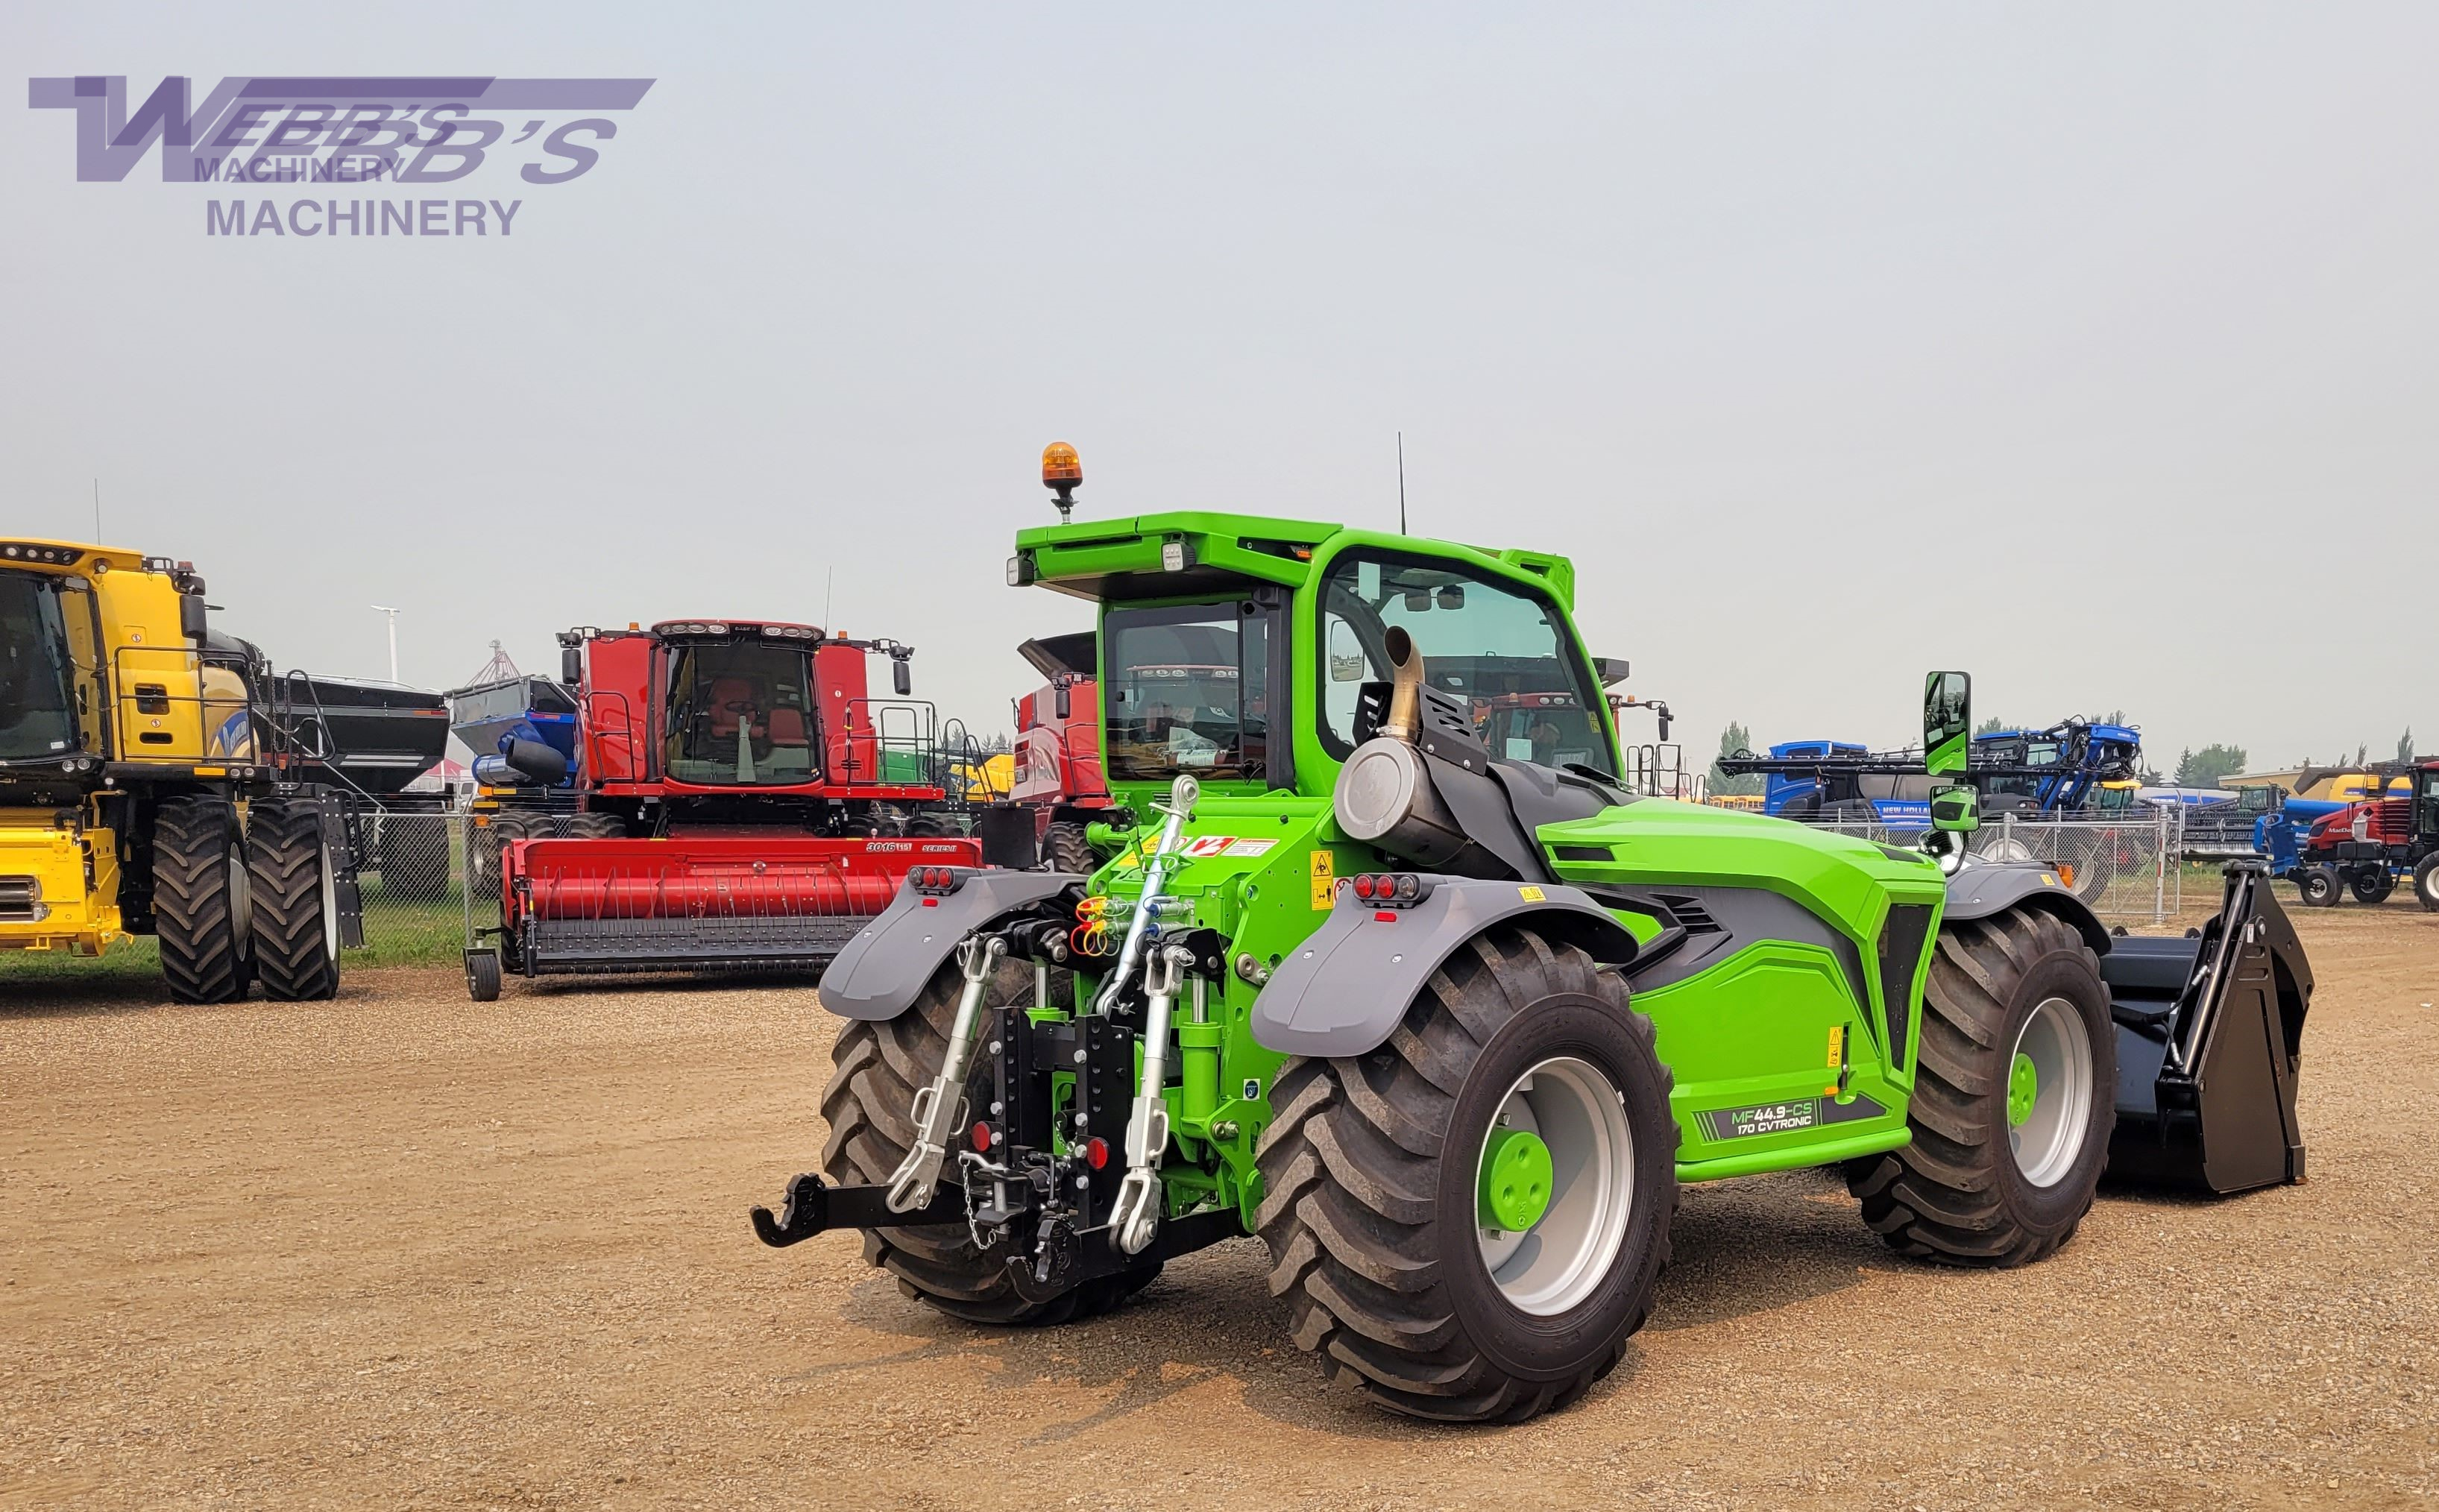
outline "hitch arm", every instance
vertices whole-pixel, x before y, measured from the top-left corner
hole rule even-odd
[[[963,1221],[968,1207],[963,1188],[944,1188],[924,1207],[915,1212],[899,1213],[887,1207],[886,1188],[876,1185],[828,1186],[817,1173],[797,1174],[788,1184],[782,1211],[775,1218],[769,1208],[757,1205],[749,1214],[757,1236],[769,1247],[784,1248],[832,1229],[864,1229],[885,1226],[912,1226]]]

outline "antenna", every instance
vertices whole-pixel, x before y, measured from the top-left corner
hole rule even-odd
[[[395,684],[399,683],[398,643],[397,638],[397,617],[400,612],[397,607],[377,605],[368,606],[387,615],[390,683]]]
[[[1399,520],[1399,534],[1408,534],[1402,448],[1402,430],[1397,436]]]

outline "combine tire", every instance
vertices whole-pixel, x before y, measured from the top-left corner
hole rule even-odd
[[[1087,842],[1085,825],[1069,821],[1059,821],[1049,825],[1043,839],[1042,856],[1050,871],[1089,876],[1099,868],[1101,863]]]
[[[886,1022],[849,1021],[841,1030],[833,1051],[834,1070],[820,1104],[830,1131],[822,1161],[834,1183],[877,1183],[888,1181],[909,1149],[914,1130],[909,1114],[917,1089],[938,1073],[963,982],[953,964],[944,965],[908,1010]],[[1026,1303],[1012,1288],[1003,1252],[977,1250],[965,1222],[863,1231],[865,1259],[894,1273],[903,1293],[964,1321],[995,1325],[1052,1325],[1109,1311],[1155,1278],[1161,1267],[1156,1260],[1115,1276],[1097,1278],[1046,1303]],[[1003,966],[985,1000],[990,1006],[1029,1000],[1034,981],[1030,967],[1021,962]],[[966,1095],[969,1109],[988,1103],[990,1084],[989,1058],[978,1051]],[[955,1180],[957,1149],[951,1148],[945,1168],[946,1180]],[[1052,994],[1063,992],[1063,973],[1053,972]]]
[[[2394,892],[2395,878],[2385,870],[2358,872],[2350,879],[2349,889],[2358,902],[2367,905],[2376,905],[2384,901]]]
[[[629,837],[629,827],[624,818],[614,813],[588,811],[574,815],[567,833],[570,838],[592,839],[620,839]]]
[[[1869,1226],[1900,1254],[1960,1266],[2012,1267],[2042,1258],[2069,1240],[2092,1204],[2115,1122],[2115,1030],[2096,958],[2072,927],[2045,913],[2015,912],[1952,925],[1939,935],[1925,996],[1912,1125],[1914,1139],[1908,1148],[1850,1163],[1846,1178]]]
[[[180,798],[160,805],[155,821],[153,838],[153,914],[165,979],[173,1003],[215,1004],[242,998],[253,978],[250,938],[250,885],[243,841],[234,805],[221,797]]]
[[[2341,900],[2342,890],[2340,878],[2333,868],[2323,865],[2303,867],[2294,874],[2300,898],[2304,905],[2317,907],[2336,907]]]
[[[1266,1191],[1257,1224],[1273,1261],[1270,1290],[1289,1302],[1292,1339],[1362,1396],[1402,1414],[1453,1421],[1519,1421],[1569,1404],[1614,1367],[1647,1313],[1655,1279],[1666,1260],[1677,1193],[1670,1075],[1657,1058],[1651,1023],[1630,1009],[1624,985],[1579,950],[1504,924],[1464,945],[1415,997],[1388,1042],[1361,1058],[1289,1060],[1272,1089],[1277,1119],[1265,1132],[1258,1159]]]
[[[2422,859],[2413,872],[2413,887],[2415,896],[2425,912],[2439,912],[2439,852]]]
[[[339,981],[339,923],[335,869],[323,845],[319,814],[312,807],[272,800],[253,804],[246,845],[253,895],[253,939],[255,959],[266,998],[276,1001],[327,1000],[335,996]]]
[[[487,824],[471,829],[469,870],[478,892],[496,899],[502,890],[502,853],[507,844],[530,835],[525,816],[495,812]]]
[[[423,815],[392,816],[382,820],[376,850],[376,863],[383,895],[390,899],[422,902],[438,900],[446,895],[449,878],[449,839],[446,820]]]

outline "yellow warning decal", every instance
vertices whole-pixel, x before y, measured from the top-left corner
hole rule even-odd
[[[1311,891],[1311,907],[1318,911],[1334,908],[1335,888],[1334,855],[1328,849],[1315,849],[1309,853],[1309,872]]]
[[[1523,885],[1519,888],[1520,899],[1530,902],[1538,902],[1546,900],[1546,895],[1541,887],[1531,885]]]

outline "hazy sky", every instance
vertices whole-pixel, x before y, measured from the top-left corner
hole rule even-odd
[[[1981,710],[2032,722],[2124,707],[2165,766],[2181,745],[2234,740],[2264,764],[2439,734],[2430,621],[2439,542],[2439,9],[2427,6],[1680,6],[1662,8],[455,7],[36,7],[0,10],[0,52],[18,78],[123,73],[137,99],[168,76],[455,74],[655,79],[581,180],[534,188],[487,166],[480,193],[526,201],[507,240],[206,237],[204,186],[161,183],[156,156],[118,183],[77,183],[72,112],[0,109],[1,529],[88,538],[98,475],[108,540],[197,561],[232,627],[290,666],[379,676],[384,603],[401,606],[404,677],[442,686],[472,674],[494,636],[534,670],[560,627],[707,614],[818,619],[835,568],[834,627],[917,645],[917,690],[986,729],[1032,681],[1013,644],[1085,623],[1072,600],[1001,587],[1012,531],[1053,517],[1035,466],[1050,438],[1080,447],[1087,516],[1199,506],[1394,525],[1394,435],[1402,428],[1416,531],[1572,553],[1593,649],[1633,661],[1632,691],[1672,701],[1691,747],[1737,718],[1760,737],[1906,738],[1927,666],[1972,668]]]

